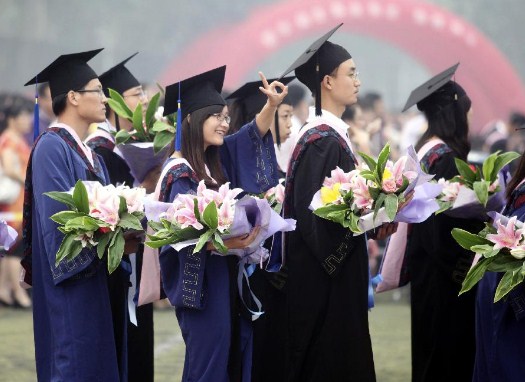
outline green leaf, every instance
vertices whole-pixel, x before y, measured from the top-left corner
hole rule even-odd
[[[437,215],[451,208],[454,203],[455,202],[444,202],[436,199],[436,201],[438,204],[440,208],[434,213]]]
[[[173,141],[175,134],[169,131],[165,130],[166,131],[160,131],[156,133],[153,142],[154,153],[156,154],[158,153]]]
[[[217,232],[215,232],[212,239],[212,242],[217,251],[224,255],[226,255],[228,250],[229,249],[225,246],[223,241],[219,233]]]
[[[54,192],[47,192],[43,194],[59,202],[63,203],[72,208],[76,210],[76,206],[73,197],[70,193],[64,192],[52,191]]]
[[[379,182],[381,182],[383,178],[383,173],[390,154],[390,146],[388,142],[383,148],[379,154],[377,162],[376,174],[378,175]]]
[[[64,225],[70,220],[81,216],[84,216],[84,214],[79,212],[66,210],[67,211],[62,211],[55,214],[49,218],[59,224]]]
[[[97,254],[100,260],[101,259],[102,259],[106,250],[106,248],[108,245],[112,240],[115,233],[116,232],[112,231],[105,234],[101,235],[98,241],[97,248]]]
[[[148,128],[152,127],[152,126],[154,122],[154,115],[158,108],[160,97],[160,92],[157,92],[149,101],[148,106],[146,111],[145,120],[146,126],[148,126]],[[149,132],[151,133],[151,131],[149,128]]]
[[[385,201],[385,207],[388,218],[392,221],[393,221],[396,215],[398,208],[398,198],[395,194],[390,194],[386,196]]]
[[[193,253],[197,253],[198,252],[202,249],[215,233],[215,230],[211,229],[205,231],[200,237],[197,243],[193,252]]]
[[[112,110],[118,115],[122,117],[131,121],[133,113],[127,105],[123,97],[116,91],[110,88],[109,91],[110,98],[108,99],[108,103]]]
[[[201,219],[201,217],[198,206],[198,202],[197,198],[194,198],[194,214],[197,220],[200,221]]]
[[[494,302],[496,303],[510,292],[510,291],[524,280],[524,275],[520,272],[521,268],[520,268],[507,271],[503,276],[499,283],[495,293]]]
[[[480,281],[487,270],[487,268],[490,263],[494,258],[486,259],[482,258],[469,270],[462,284],[462,287],[459,293],[459,295],[463,294],[471,289]]]
[[[358,224],[359,220],[359,216],[353,213],[350,213],[350,225],[349,227],[352,232],[357,233],[362,233],[361,229],[360,229]]]
[[[72,252],[76,251],[77,244],[80,244],[81,249],[81,243],[73,239],[77,236],[74,234],[66,234],[63,239],[59,248],[56,254],[55,267],[59,266],[59,263],[66,259]],[[77,254],[80,252],[79,250]]]
[[[482,255],[487,258],[492,257],[498,254],[501,251],[498,249],[494,249],[492,245],[484,244],[486,245],[475,245],[470,248],[470,250],[481,255]]]
[[[150,141],[149,137],[144,129],[143,123],[143,119],[142,104],[139,103],[133,113],[133,127],[136,131],[137,136],[142,142],[146,142]]]
[[[375,222],[375,219],[379,210],[383,205],[386,198],[386,194],[382,193],[381,193],[374,203],[374,212],[373,219]]]
[[[348,206],[344,204],[330,204],[320,207],[313,211],[314,214],[322,218],[328,219],[328,215],[333,212],[336,211],[340,211],[345,212],[348,208]]]
[[[156,232],[165,228],[164,224],[162,222],[148,221],[148,225]]]
[[[89,213],[89,203],[88,194],[85,186],[82,181],[83,180],[78,180],[75,185],[73,193],[73,200],[75,204],[78,211],[87,214]]]
[[[123,229],[129,229],[139,231],[143,231],[143,228],[140,221],[137,217],[132,214],[125,212],[127,213],[123,213],[118,224],[118,226],[122,228]]]
[[[362,152],[357,153],[360,155],[363,160],[367,165],[369,167],[370,171],[374,172],[376,169],[377,164],[375,160],[373,158]]]
[[[147,235],[150,240],[149,241],[145,241],[145,245],[155,249],[160,248],[166,245],[176,244],[177,242],[182,241],[176,234],[172,234],[172,235],[163,239],[159,240],[158,241],[155,237],[155,241],[153,235]]]
[[[127,142],[131,139],[132,135],[127,131],[123,129],[122,129],[116,133],[115,138],[116,145],[122,144]]]
[[[117,228],[110,242],[108,250],[108,272],[111,274],[119,265],[121,261],[124,251],[125,241],[123,233],[121,229]]]
[[[176,129],[175,127],[169,124],[162,121],[155,121],[152,127],[152,130],[156,132],[167,131],[171,132],[173,134],[175,133]]]
[[[497,152],[488,156],[483,163],[482,168],[483,179],[490,182],[491,178],[491,175],[493,171],[495,162],[498,156],[498,152]]]
[[[473,183],[473,188],[478,199],[483,206],[486,206],[488,199],[488,191],[489,183],[486,181],[477,181]]]
[[[454,228],[451,232],[453,237],[459,245],[465,249],[470,250],[473,246],[480,245],[484,245],[486,244],[491,245],[490,241],[480,236],[466,231],[458,228]]]
[[[476,174],[469,166],[466,162],[458,158],[455,158],[455,163],[459,173],[465,180],[471,184],[476,180]]]
[[[69,220],[63,227],[67,230],[80,230],[85,232],[96,231],[100,226],[99,221],[89,216],[83,215]]]
[[[520,157],[520,156],[521,155],[516,152],[508,152],[501,154],[496,158],[492,171],[490,178],[491,179],[485,179],[490,181],[490,183],[493,183],[496,179],[499,172],[503,167],[516,159]]]
[[[206,207],[203,212],[202,219],[207,226],[211,229],[216,229],[218,225],[218,212],[217,207],[214,201],[211,201]]]
[[[127,212],[127,205],[126,200],[123,196],[119,196],[119,215],[121,215],[126,212]]]

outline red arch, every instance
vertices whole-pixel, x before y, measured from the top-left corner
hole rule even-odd
[[[497,118],[506,118],[511,110],[525,108],[525,92],[521,80],[507,60],[498,49],[473,26],[457,16],[437,6],[417,0],[291,0],[258,8],[245,21],[230,27],[218,27],[200,38],[174,59],[161,78],[162,83],[168,83],[223,64],[228,65],[225,87],[230,88],[238,86],[247,73],[254,71],[258,63],[296,40],[317,37],[338,23],[343,22],[342,31],[370,36],[397,46],[423,64],[433,74],[457,61],[461,62],[456,78],[467,89],[475,107],[475,125],[478,130],[488,121]]]

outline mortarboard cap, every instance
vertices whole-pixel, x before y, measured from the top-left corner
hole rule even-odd
[[[49,82],[51,97],[53,98],[59,95],[64,94],[71,90],[79,90],[91,80],[97,77],[97,73],[86,63],[99,53],[103,49],[97,49],[89,51],[71,54],[61,55],[35,77],[26,83],[25,86],[38,84],[44,82]]]
[[[230,100],[236,100],[243,105],[244,110],[247,117],[253,116],[259,112],[266,102],[267,96],[260,91],[259,87],[262,86],[262,80],[250,82],[246,83],[236,90],[225,99]],[[279,79],[285,86],[296,77],[294,76],[290,76]],[[274,78],[272,79],[267,79],[268,83],[278,80],[278,79]],[[282,102],[286,103],[286,97]]]
[[[138,54],[138,51],[129,57],[105,72],[98,77],[105,91],[110,88],[116,91],[121,94],[127,90],[141,85],[139,81],[136,78],[124,65],[132,58]]]
[[[213,105],[227,105],[221,94],[225,76],[226,65],[197,75],[173,84],[167,86],[165,91],[164,116],[177,112],[177,122],[175,146],[175,151],[180,151],[181,143],[181,131],[182,119],[191,113],[202,108]]]
[[[454,65],[441,72],[430,79],[423,84],[413,90],[410,95],[402,111],[402,113],[414,105],[422,101],[429,96],[441,88],[449,82],[455,73],[459,65],[459,62]]]
[[[315,96],[316,115],[321,115],[321,105],[320,84],[325,75],[332,73],[342,62],[352,58],[349,52],[339,45],[327,41],[343,23],[341,23],[310,45],[288,69],[282,74],[281,78],[294,70],[296,76],[299,81],[306,85]]]

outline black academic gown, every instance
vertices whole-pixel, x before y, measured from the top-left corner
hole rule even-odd
[[[153,307],[151,303],[136,308],[137,326],[131,323],[126,317],[122,317],[122,303],[127,301],[129,282],[129,274],[120,267],[110,276],[108,281],[111,299],[116,340],[120,339],[127,333],[127,354],[128,382],[144,382],[153,381],[154,375],[154,363],[153,344],[154,340],[153,321]],[[133,188],[134,179],[125,160],[107,147],[93,147],[94,151],[102,157],[107,167],[111,183],[115,185],[124,183]],[[141,246],[136,256],[136,269],[140,270],[142,266],[143,247]],[[137,272],[137,286],[140,282],[140,272]],[[122,341],[116,341],[118,345]],[[121,350],[118,354],[122,354]]]
[[[471,381],[475,354],[475,328],[474,317],[475,289],[458,297],[461,285],[469,269],[474,256],[472,252],[463,249],[456,243],[451,234],[452,228],[461,228],[470,232],[479,232],[483,227],[483,223],[475,220],[454,218],[443,214],[433,215],[423,223],[413,224],[407,247],[407,253],[411,278],[412,366],[412,382],[443,381]],[[438,158],[428,167],[428,173],[435,174],[435,179],[449,179],[458,174],[453,158],[458,156],[452,152],[437,154]]]
[[[286,374],[281,380],[307,382],[344,381],[375,382],[375,375],[368,319],[368,261],[365,235],[353,236],[352,232],[333,222],[315,216],[308,208],[313,196],[320,188],[326,176],[338,166],[346,172],[354,169],[354,163],[339,141],[334,136],[327,136],[307,144],[296,168],[292,196],[287,194],[285,204],[291,201],[289,217],[297,219],[297,229],[287,234],[286,253],[286,263],[288,270],[286,285],[286,308],[287,350]]]

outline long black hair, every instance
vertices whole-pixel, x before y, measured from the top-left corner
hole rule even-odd
[[[204,180],[207,187],[215,188],[227,182],[227,178],[224,174],[220,158],[219,146],[210,146],[204,151],[204,141],[203,126],[205,121],[214,114],[221,113],[224,107],[221,105],[212,105],[196,110],[190,114],[190,120],[186,117],[182,123],[182,134],[181,155],[188,161],[200,180]],[[210,172],[211,176],[217,183],[214,182],[206,172],[206,165]]]
[[[469,129],[467,115],[471,107],[471,101],[465,91],[457,82],[449,81],[448,83],[421,101],[417,103],[418,109],[423,112],[428,122],[428,128],[418,142],[415,149],[419,150],[431,137],[437,137],[444,141],[458,156],[461,159],[466,160],[471,147],[468,137],[468,133]]]

